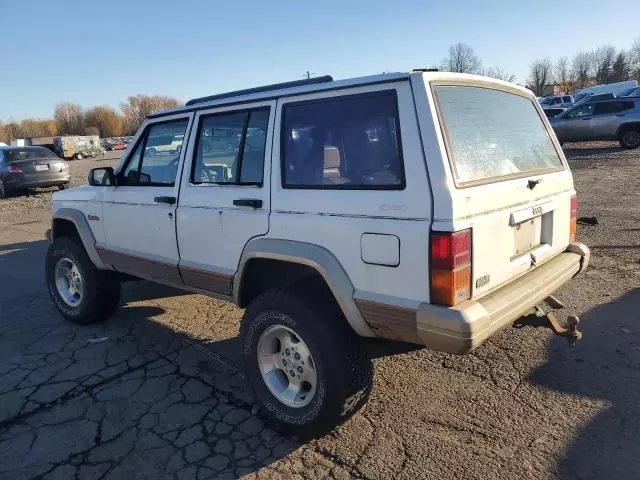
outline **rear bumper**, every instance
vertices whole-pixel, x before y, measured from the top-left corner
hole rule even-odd
[[[48,175],[44,178],[40,178],[31,176],[15,176],[9,180],[5,180],[5,186],[10,190],[16,190],[20,189],[56,186],[66,184],[70,182],[70,174],[66,174],[52,175]]]
[[[580,272],[587,268],[590,257],[590,250],[582,244],[573,243],[563,252],[518,279],[491,293],[477,300],[471,300],[454,307],[446,307],[424,303],[412,306],[406,303],[402,306],[396,302],[386,301],[382,303],[375,299],[356,298],[356,302],[363,316],[371,328],[381,337],[421,344],[438,351],[461,354],[470,352],[492,335],[521,317]]]
[[[587,267],[590,257],[590,250],[583,244],[576,243],[570,245],[567,250],[520,278],[492,293],[476,301],[469,301],[455,307],[446,308],[429,304],[422,304],[418,307],[416,324],[418,336],[423,344],[433,349],[451,353],[469,353],[497,331],[518,319]]]

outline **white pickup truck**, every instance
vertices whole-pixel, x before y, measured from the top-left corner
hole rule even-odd
[[[285,429],[307,436],[326,432],[350,416],[368,398],[373,370],[361,337],[378,337],[415,343],[446,352],[465,354],[533,308],[588,265],[589,249],[575,240],[577,201],[570,170],[551,127],[532,92],[512,84],[473,75],[415,71],[336,81],[327,76],[191,100],[182,108],[149,116],[115,169],[98,167],[90,172],[89,185],[53,194],[52,242],[45,262],[49,292],[61,314],[80,325],[105,319],[118,308],[121,280],[133,276],[233,302],[246,310],[241,324],[242,352],[248,381],[266,416]],[[169,145],[148,154],[149,139]]]

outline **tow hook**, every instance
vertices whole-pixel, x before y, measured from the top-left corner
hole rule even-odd
[[[574,315],[567,316],[566,322],[566,326],[561,324],[555,312],[551,311],[546,313],[546,317],[555,333],[561,335],[567,336],[573,344],[582,339],[583,335],[582,332],[578,329],[579,323],[579,317]],[[556,298],[550,295],[545,301],[553,308],[556,309],[560,309],[566,306]]]

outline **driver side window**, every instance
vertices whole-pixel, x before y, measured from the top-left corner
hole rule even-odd
[[[153,186],[173,186],[175,183],[180,155],[188,121],[187,119],[150,125],[139,140],[137,145],[117,183],[122,185]]]

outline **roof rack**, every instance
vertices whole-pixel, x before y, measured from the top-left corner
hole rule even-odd
[[[185,103],[186,106],[228,98],[270,91],[296,87],[317,84],[321,83],[332,82],[333,78],[329,75],[274,84],[240,90],[219,94],[192,99]]]

